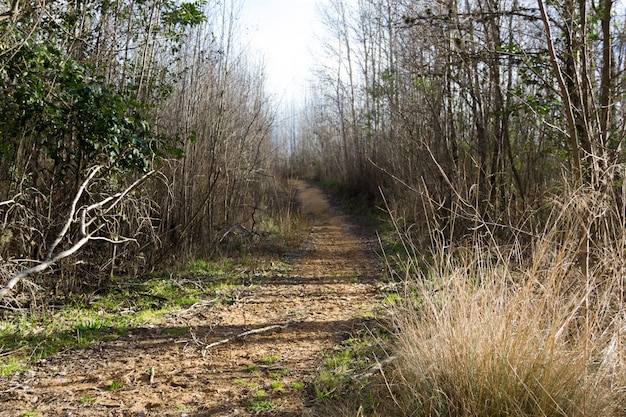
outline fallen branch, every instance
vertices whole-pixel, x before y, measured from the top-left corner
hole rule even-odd
[[[220,300],[220,297],[208,300],[202,300],[198,302],[195,303],[188,308],[180,311],[175,315],[179,317],[185,318],[192,314],[197,314],[196,310],[214,304]]]
[[[95,240],[103,240],[113,244],[118,244],[133,241],[135,239],[122,237],[113,239],[96,235],[106,224],[101,224],[91,231],[89,229],[96,220],[103,219],[126,195],[156,172],[153,170],[147,173],[122,191],[90,205],[78,208],[79,201],[93,179],[103,167],[97,166],[90,170],[88,175],[79,188],[71,204],[68,218],[48,250],[46,257],[42,262],[35,266],[22,271],[12,277],[4,287],[0,289],[0,299],[8,295],[21,279],[31,275],[45,270],[60,260],[74,254],[90,241]],[[80,239],[68,248],[55,254],[56,249],[66,236],[72,225],[77,223],[78,225]]]
[[[272,325],[257,329],[250,330],[236,335],[236,336],[218,341],[209,344],[205,346],[202,351],[202,356],[205,356],[207,350],[220,345],[228,343],[234,340],[240,339],[250,335],[263,333],[268,332],[274,330],[281,330],[286,328],[294,322],[291,320],[282,325]]]

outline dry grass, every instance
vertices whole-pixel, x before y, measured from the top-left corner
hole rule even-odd
[[[438,254],[426,273],[422,273],[412,264],[404,269],[413,272],[406,286],[406,302],[394,315],[398,360],[395,369],[388,371],[390,402],[395,414],[418,416],[616,416],[624,414],[626,320],[623,296],[623,256],[626,252],[622,205],[611,199],[582,189],[554,202],[555,210],[546,229],[535,238],[529,251],[530,259],[520,260],[520,248],[516,244],[510,249],[497,248],[491,243],[477,242],[470,248],[435,247]],[[416,256],[410,256],[407,262],[413,263]]]
[[[569,190],[553,201],[554,208],[545,228],[523,247],[520,241],[506,247],[496,245],[487,224],[480,224],[481,232],[469,245],[459,246],[441,240],[437,228],[432,228],[433,246],[428,267],[424,267],[424,258],[408,238],[404,241],[408,254],[398,271],[405,276],[404,301],[391,314],[392,326],[395,330],[395,360],[379,379],[371,383],[367,391],[330,407],[333,415],[415,416],[434,417],[545,416],[626,416],[626,312],[624,300],[624,281],[626,245],[626,227],[622,192],[611,195],[582,190]]]

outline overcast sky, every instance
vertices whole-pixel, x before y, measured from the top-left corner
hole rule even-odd
[[[278,97],[287,100],[296,99],[302,92],[307,80],[311,78],[309,70],[313,63],[312,52],[316,47],[316,38],[313,33],[320,32],[316,9],[316,0],[244,0],[241,19],[241,23],[250,37],[252,49],[257,50],[264,56],[268,78],[268,91]]]

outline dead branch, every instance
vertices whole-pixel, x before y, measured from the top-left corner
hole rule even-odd
[[[93,179],[103,167],[97,166],[90,170],[88,175],[79,188],[71,204],[67,220],[51,245],[44,260],[36,266],[24,270],[13,276],[4,287],[0,289],[0,299],[6,296],[23,278],[45,270],[60,260],[74,254],[90,241],[97,240],[103,240],[113,244],[118,244],[133,241],[133,239],[124,237],[114,239],[96,235],[105,225],[100,223],[94,230],[89,230],[93,223],[104,218],[113,208],[121,202],[126,195],[156,172],[153,170],[147,173],[122,191],[90,205],[78,208],[79,201]],[[77,223],[78,225],[80,239],[68,248],[55,254],[56,249],[66,236],[72,225]]]
[[[12,199],[0,202],[0,206],[13,204],[15,203],[15,199],[14,198]]]
[[[203,348],[202,352],[203,356],[205,355],[207,350],[220,345],[228,343],[234,340],[240,339],[250,335],[256,334],[263,333],[275,330],[281,330],[286,328],[293,323],[293,320],[289,320],[283,325],[272,325],[257,329],[250,330],[236,335],[234,337],[221,340],[208,344]]]
[[[73,223],[75,222],[75,216],[77,205],[83,193],[90,182],[102,167],[100,166],[95,166],[91,171],[87,177],[83,182],[79,188],[72,203],[68,217],[68,218],[64,226],[59,233],[57,237],[50,247],[47,254],[46,259],[47,260],[51,259],[53,253],[57,246],[63,239]],[[81,228],[81,233],[85,230]]]

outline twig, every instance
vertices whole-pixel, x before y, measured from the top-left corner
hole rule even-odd
[[[354,376],[355,381],[361,381],[367,378],[371,377],[375,374],[379,372],[383,372],[383,367],[389,363],[397,359],[397,356],[391,356],[381,361],[377,361],[377,363],[370,367],[368,371],[362,374]]]
[[[236,338],[240,338],[254,334],[262,333],[276,329],[283,329],[287,327],[292,322],[290,321],[283,325],[273,325],[258,329],[247,331],[237,335]]]
[[[13,204],[15,203],[15,199],[14,198],[12,199],[0,202],[0,206],[5,205]]]
[[[250,330],[239,334],[233,337],[214,342],[205,346],[202,353],[204,357],[207,350],[214,347],[231,342],[231,341],[243,338],[250,335],[257,334],[279,329],[284,329],[293,323],[293,320],[290,320],[283,325],[272,325],[257,329]]]
[[[20,10],[19,4],[19,0],[12,0],[10,7],[10,9],[0,14],[0,22],[2,22],[6,20],[10,20],[10,19],[14,21],[17,20]]]
[[[203,357],[206,350],[218,346],[222,344],[225,344],[231,341],[233,338],[229,339],[224,339],[210,344],[205,346],[203,349]]]

